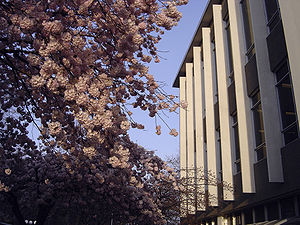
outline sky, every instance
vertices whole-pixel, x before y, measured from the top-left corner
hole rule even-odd
[[[208,0],[189,0],[188,5],[179,7],[179,11],[183,14],[182,18],[176,27],[175,27],[170,31],[166,31],[157,47],[158,47],[160,57],[160,63],[151,63],[149,66],[149,73],[154,75],[155,79],[164,83],[164,90],[169,94],[179,96],[179,89],[172,87],[174,81],[180,66],[192,40],[194,34],[197,28]],[[131,140],[149,150],[154,150],[158,156],[164,159],[179,155],[179,135],[176,137],[169,135],[169,129],[163,122],[158,119],[157,122],[162,128],[162,134],[158,136],[155,133],[155,120],[149,117],[146,112],[134,112],[133,116],[136,121],[145,125],[145,129],[143,130],[131,129],[129,132]],[[175,128],[179,133],[179,114],[171,113],[167,113],[166,115],[162,115],[165,121],[170,128]]]

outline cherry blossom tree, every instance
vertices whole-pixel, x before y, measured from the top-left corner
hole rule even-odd
[[[98,224],[113,220],[118,223],[147,224],[165,224],[165,219],[161,209],[162,199],[157,197],[157,192],[163,183],[169,183],[173,189],[178,189],[174,173],[164,162],[153,154],[131,142],[127,132],[130,127],[143,129],[143,125],[134,121],[130,107],[138,108],[149,113],[149,117],[159,117],[162,111],[175,111],[181,104],[174,102],[174,96],[165,94],[148,70],[147,64],[152,60],[159,62],[156,45],[164,32],[176,25],[181,16],[176,6],[187,4],[187,0],[44,0],[5,0],[0,2],[0,159],[0,197],[6,204],[7,215],[13,214],[19,224],[24,224],[25,217],[30,217],[40,225],[53,218],[55,212],[63,209],[70,218],[80,215],[77,223]],[[39,134],[30,134],[28,128],[34,124]],[[170,129],[170,134],[175,136],[179,133],[174,129]],[[158,123],[156,133],[161,134],[161,128]]]
[[[0,211],[9,216],[0,215],[10,223],[14,216],[19,224],[24,224],[25,219],[36,220],[38,224],[109,224],[112,219],[117,224],[131,223],[136,224],[164,224],[167,218],[163,211],[167,205],[166,198],[160,195],[162,189],[168,187],[171,193],[178,188],[175,178],[177,174],[161,160],[151,152],[145,150],[132,142],[128,147],[134,150],[130,157],[130,167],[125,169],[121,167],[108,166],[99,162],[99,158],[90,159],[86,156],[76,157],[66,154],[55,152],[49,147],[44,150],[13,153],[7,151],[1,152],[1,158]]]

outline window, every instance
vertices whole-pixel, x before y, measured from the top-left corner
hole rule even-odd
[[[236,225],[242,225],[242,220],[241,213],[239,213],[235,215],[236,217]],[[233,224],[233,223],[232,222],[232,224]]]
[[[261,104],[260,91],[258,90],[252,95],[251,100],[252,98],[252,107],[253,117],[254,127],[256,146],[255,147],[257,161],[258,161],[266,157],[265,135],[264,132],[263,117]]]
[[[231,42],[231,38],[229,18],[228,13],[225,17],[225,21],[226,25],[225,27],[226,33],[227,45],[228,61],[228,66],[230,82],[231,84],[234,80],[233,64],[232,47]]]
[[[278,203],[276,202],[271,202],[273,203],[269,203],[267,206],[267,210],[268,220],[270,221],[274,220],[279,219],[279,210]]]
[[[217,151],[218,157],[218,162],[219,160],[218,164],[219,172],[218,170],[219,175],[218,173],[219,176],[218,177],[220,181],[223,181],[222,168],[222,156],[221,141],[220,128],[218,128],[217,133],[217,147],[218,153]]]
[[[252,28],[251,17],[250,13],[249,0],[242,0],[241,3],[241,7],[243,18],[244,28],[246,47],[246,55],[248,58],[248,60],[255,54],[254,43],[253,33]]]
[[[275,73],[277,82],[276,86],[277,88],[280,107],[282,126],[282,131],[284,138],[285,144],[287,144],[299,137],[298,136],[297,118],[296,113],[293,93],[290,75],[289,64],[287,60],[286,59],[276,71]]]
[[[213,60],[212,63],[213,69],[212,67],[214,75],[213,76],[213,85],[214,85],[213,89],[215,98],[214,102],[217,102],[218,100],[218,89],[217,74],[217,70],[216,57],[216,53],[215,42],[214,37],[211,38],[213,38],[211,43],[212,49],[212,56]]]
[[[281,214],[283,219],[286,218],[292,217],[295,216],[294,199],[292,198],[286,198],[288,199],[284,199],[280,201],[281,209]]]
[[[255,212],[255,223],[266,221],[265,220],[264,206],[263,205],[259,205],[261,206],[258,206],[254,208]]]
[[[244,214],[245,224],[252,224],[253,222],[253,218],[252,209],[248,209],[244,211]]]
[[[204,139],[204,143],[207,143],[207,137],[206,124],[206,117],[204,117],[203,120],[203,131]]]
[[[236,173],[239,173],[241,170],[240,153],[239,137],[238,128],[237,114],[236,113],[232,116],[232,120],[233,124],[232,125],[234,134],[235,146],[235,167]]]
[[[267,24],[269,28],[270,32],[271,32],[276,25],[280,20],[279,6],[277,0],[265,0],[265,4],[267,17]]]

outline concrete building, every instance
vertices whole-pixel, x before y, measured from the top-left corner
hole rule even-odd
[[[300,224],[300,140],[298,123],[300,112],[300,20],[297,14],[300,10],[300,0],[210,0],[172,86],[180,88],[180,100],[188,103],[187,109],[180,108],[180,155],[181,177],[186,179],[186,188],[192,191],[182,192],[182,224],[226,224],[230,225],[249,224]],[[194,218],[193,222],[188,222],[190,218]]]

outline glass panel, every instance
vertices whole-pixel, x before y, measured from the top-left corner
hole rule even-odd
[[[276,12],[278,9],[277,0],[265,0],[266,11],[267,15],[267,20],[270,21],[270,20]]]
[[[217,142],[218,142],[218,148],[219,152],[218,150],[220,162],[219,169],[220,167],[220,172],[222,172],[222,166],[223,168],[222,163],[222,154],[221,141],[219,138]],[[218,131],[218,134],[220,134],[220,131]]]
[[[233,63],[232,52],[231,37],[230,30],[230,26],[228,23],[226,30],[227,38],[228,52],[229,68],[229,73],[232,74],[233,70]]]
[[[278,206],[277,202],[274,202],[267,205],[267,210],[268,220],[270,221],[274,220],[279,219],[279,213]]]
[[[280,201],[281,206],[281,210],[282,218],[287,218],[295,216],[295,214],[294,203],[293,198],[288,198],[290,199],[285,199]]]
[[[213,63],[212,61],[213,65],[214,71],[213,70],[214,74],[213,80],[214,84],[214,90],[215,102],[218,101],[218,85],[217,78],[218,80],[217,76],[218,74],[217,70],[216,57],[216,51],[215,44],[214,40],[211,44],[212,46],[213,52],[212,50],[213,58]]]
[[[277,12],[274,16],[271,21],[269,21],[268,25],[270,33],[274,28],[275,28],[278,23],[279,21],[280,23],[281,18],[280,20],[279,12]]]
[[[206,116],[203,120],[203,128],[204,142],[205,144],[207,142],[207,138],[206,127]]]
[[[251,18],[250,13],[249,0],[243,0],[241,3],[242,8],[243,20],[244,24],[244,28],[246,44],[246,48],[247,50],[252,46],[253,42],[253,36],[252,29]]]
[[[298,138],[298,134],[297,123],[295,123],[295,124],[286,130],[284,132],[284,136],[285,144],[287,144],[291,142],[297,138]]]
[[[235,146],[236,160],[240,159],[240,153],[239,140],[238,127],[236,127],[238,126],[234,127],[234,134],[235,142]]]
[[[256,149],[257,162],[258,161],[259,161],[265,158],[266,158],[266,146],[264,145],[262,146],[258,149]]]
[[[236,167],[236,171],[238,174],[241,170],[241,165],[240,160],[236,162],[235,161]]]
[[[263,121],[263,117],[261,104],[258,104],[253,110],[254,123],[255,135],[256,143],[256,147],[260,145],[265,142],[264,128]]]
[[[278,83],[283,77],[289,73],[289,70],[287,62],[284,62],[281,66],[276,72],[276,77]]]
[[[265,221],[265,219],[264,206],[261,205],[261,206],[256,207],[255,210],[255,221],[256,223]]]
[[[295,113],[293,97],[291,84],[289,75],[276,87],[278,87],[278,91],[280,106],[281,111],[282,123],[283,129],[290,125],[291,124],[296,121],[296,113]]]
[[[233,125],[234,127],[237,122],[237,114],[236,114],[232,116],[233,121]]]
[[[261,98],[260,95],[260,91],[256,91],[258,92],[256,93],[252,96],[252,103],[253,107],[257,102],[259,102]]]
[[[253,222],[252,210],[250,209],[246,210],[244,212],[245,221],[245,224],[252,224]]]

